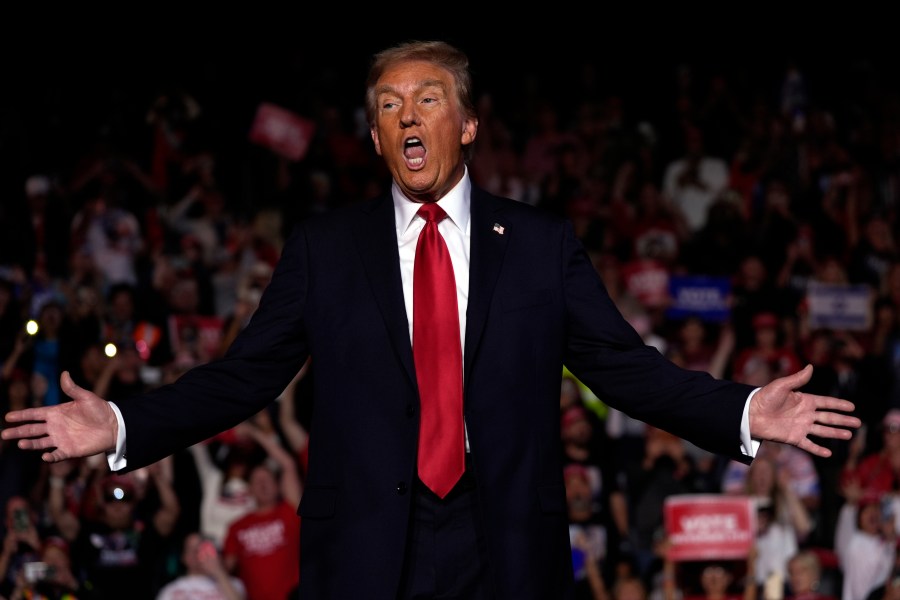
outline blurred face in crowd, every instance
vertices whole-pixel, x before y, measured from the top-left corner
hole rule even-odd
[[[61,306],[54,302],[50,302],[41,309],[39,316],[39,323],[40,331],[46,336],[55,336],[58,332],[61,326],[64,314]]]
[[[858,520],[858,526],[861,531],[872,535],[876,535],[880,532],[882,523],[882,515],[880,502],[869,502],[863,504],[859,507]]]
[[[447,69],[427,61],[417,60],[396,62],[383,71],[376,84],[376,112],[371,134],[377,152],[384,160],[393,178],[407,198],[419,202],[431,202],[440,199],[460,180],[464,172],[463,145],[469,144],[474,140],[477,128],[477,119],[466,116],[458,100],[453,76]]]
[[[720,594],[726,591],[732,580],[732,576],[724,566],[718,565],[711,565],[704,568],[701,574],[700,582],[703,589],[707,594],[715,593]]]
[[[111,528],[117,530],[126,529],[132,525],[133,521],[133,512],[135,504],[135,496],[133,490],[110,486],[104,488],[102,497],[103,515],[105,523]],[[117,494],[116,489],[122,490]]]
[[[569,520],[577,522],[584,521],[590,518],[593,514],[592,499],[592,492],[586,474],[576,467],[567,472],[565,479],[565,486]]]
[[[815,556],[807,553],[802,553],[791,558],[787,568],[790,587],[794,594],[798,594],[815,591],[820,579],[820,566]]]
[[[585,445],[589,443],[593,434],[593,427],[584,408],[580,406],[573,406],[565,411],[562,418],[562,428],[561,432],[563,440],[566,443]]]
[[[753,494],[761,496],[766,496],[773,493],[776,483],[776,465],[770,460],[764,458],[760,460],[754,460],[748,470],[748,487]]]
[[[253,468],[249,477],[249,486],[250,492],[259,507],[268,507],[274,505],[278,500],[280,491],[278,481],[276,475],[267,466],[261,465]]]

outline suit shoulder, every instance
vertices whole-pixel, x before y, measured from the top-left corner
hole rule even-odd
[[[565,218],[529,204],[493,194],[480,188],[473,187],[473,204],[478,203],[487,208],[489,212],[494,212],[508,218],[514,219],[522,222],[556,228],[565,226],[567,222]]]
[[[294,224],[293,229],[301,229],[307,232],[324,231],[343,228],[356,222],[382,207],[385,201],[385,197],[379,197],[366,200],[348,203],[329,208],[325,211],[305,216]]]

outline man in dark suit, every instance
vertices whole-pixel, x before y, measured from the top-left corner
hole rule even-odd
[[[61,382],[74,403],[10,413],[3,439],[18,439],[22,448],[43,450],[46,462],[106,451],[112,468],[131,471],[237,424],[276,398],[310,355],[314,386],[307,483],[301,502],[301,597],[318,599],[473,598],[554,599],[571,596],[572,572],[560,447],[559,393],[563,364],[610,405],[712,451],[749,463],[761,439],[790,443],[824,458],[831,454],[808,435],[847,440],[858,423],[849,401],[797,392],[811,376],[811,367],[757,389],[678,368],[646,345],[619,313],[568,222],[523,204],[491,195],[470,183],[465,159],[478,130],[466,55],[441,42],[415,42],[386,50],[375,57],[367,83],[366,101],[372,137],[394,180],[391,194],[302,221],[290,238],[255,315],[222,359],[196,368],[176,382],[139,397],[110,403],[74,385],[67,375]],[[461,346],[460,368],[446,367],[446,388],[461,375],[465,401],[449,438],[465,451],[448,491],[428,489],[417,461],[433,435],[418,434],[426,404],[417,336],[440,324],[424,321],[423,308],[413,302],[419,232],[430,227],[416,209],[435,202],[449,216],[437,224],[455,273],[456,311],[461,342],[446,341],[446,360],[435,371],[452,364]]]

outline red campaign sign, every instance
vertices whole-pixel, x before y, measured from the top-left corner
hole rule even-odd
[[[728,560],[746,558],[755,539],[756,523],[755,501],[749,496],[733,496],[717,494],[682,494],[667,497],[664,504],[664,523],[670,543],[669,556],[672,561],[723,559]]]
[[[315,130],[315,125],[313,121],[304,118],[282,107],[269,103],[264,102],[259,105],[249,133],[249,138],[251,142],[268,148],[277,154],[289,160],[297,162],[303,159],[306,155]]]
[[[646,307],[657,308],[666,306],[670,303],[669,282],[669,273],[664,264],[654,259],[635,259],[624,264],[622,268],[622,274],[627,290]]]

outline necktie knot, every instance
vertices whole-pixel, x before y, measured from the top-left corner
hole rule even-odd
[[[432,221],[437,223],[447,217],[447,213],[435,202],[428,202],[430,203],[425,203],[418,209],[417,214],[427,221],[425,222]]]

